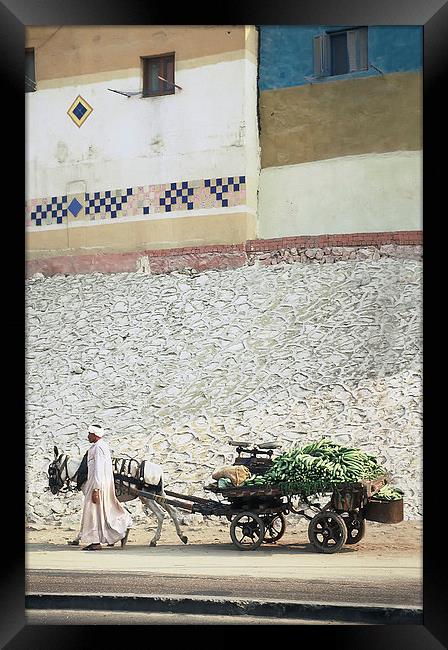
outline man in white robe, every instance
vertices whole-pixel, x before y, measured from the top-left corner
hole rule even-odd
[[[87,480],[83,486],[84,500],[84,506],[81,523],[80,542],[87,545],[82,550],[101,550],[101,544],[112,545],[120,540],[123,547],[126,543],[129,530],[132,525],[132,519],[129,513],[117,499],[115,492],[112,461],[110,452],[107,442],[103,439],[104,431],[99,425],[91,425],[89,428],[88,439],[92,444],[88,452],[87,460],[88,474]]]

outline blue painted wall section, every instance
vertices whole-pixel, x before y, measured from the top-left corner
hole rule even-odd
[[[311,82],[305,77],[313,77],[314,66],[313,59],[313,38],[323,33],[356,26],[331,26],[260,26],[260,56],[259,87],[261,91],[303,85]],[[373,26],[368,28],[368,62],[385,73],[416,71],[422,69],[422,28],[418,26]],[[310,79],[314,83],[325,83],[369,76],[378,76],[379,72],[372,67],[368,70],[316,80]]]

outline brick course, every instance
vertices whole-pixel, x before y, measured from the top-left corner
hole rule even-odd
[[[235,268],[260,261],[264,264],[276,263],[287,258],[288,262],[295,261],[305,261],[305,256],[300,254],[310,249],[323,249],[323,254],[318,258],[320,263],[332,262],[331,247],[353,248],[357,252],[360,248],[364,248],[364,252],[359,259],[371,258],[376,250],[380,256],[401,256],[407,252],[412,257],[420,257],[423,240],[423,231],[401,231],[395,232],[357,233],[289,237],[251,240],[240,244],[215,245],[126,252],[58,256],[26,261],[26,274],[28,278],[38,272],[47,275],[103,272],[101,273],[130,272],[138,270],[141,258],[147,258],[150,272],[161,273],[190,268],[202,270]],[[412,250],[402,250],[380,251],[380,247],[385,245],[402,246]],[[366,253],[365,247],[372,249]]]

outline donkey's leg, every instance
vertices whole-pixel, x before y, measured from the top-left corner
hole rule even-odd
[[[155,502],[150,499],[147,499],[143,497],[139,497],[142,503],[145,511],[145,513],[149,515],[149,510],[157,517],[158,526],[155,534],[149,545],[155,547],[161,536],[162,525],[164,520],[164,514]]]
[[[167,504],[168,503],[164,503],[159,505],[166,510],[168,514],[171,518],[175,526],[177,535],[185,545],[188,541],[187,535],[183,535],[180,526],[178,515],[175,509]],[[166,496],[162,487],[161,495],[165,497]]]

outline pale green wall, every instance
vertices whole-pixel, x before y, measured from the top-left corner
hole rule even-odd
[[[357,156],[348,156],[315,162],[262,169],[260,184],[258,237],[263,238],[340,233],[416,230],[422,230],[422,153],[411,151],[380,154],[368,154]]]

